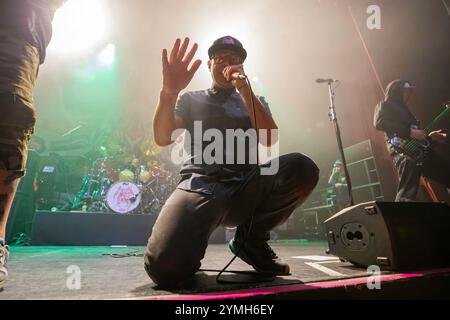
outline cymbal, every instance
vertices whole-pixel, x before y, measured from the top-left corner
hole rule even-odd
[[[152,140],[148,139],[141,144],[140,149],[141,153],[146,156],[155,156],[162,152],[162,148],[156,145]]]

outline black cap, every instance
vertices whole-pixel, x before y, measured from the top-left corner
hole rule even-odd
[[[214,41],[213,45],[209,48],[208,53],[210,59],[212,59],[215,54],[220,51],[225,50],[229,50],[234,52],[237,54],[245,61],[246,57],[247,57],[247,53],[243,46],[241,42],[235,38],[230,36],[226,36],[218,39]]]

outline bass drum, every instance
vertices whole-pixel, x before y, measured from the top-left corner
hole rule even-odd
[[[110,209],[117,213],[124,214],[129,213],[136,209],[139,205],[141,201],[141,191],[138,186],[133,183],[125,181],[121,181],[113,184],[110,188],[107,193],[107,204]]]

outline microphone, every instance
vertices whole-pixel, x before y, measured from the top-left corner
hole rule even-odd
[[[318,78],[320,79],[316,79],[316,83],[326,83],[330,84],[335,82],[339,82],[339,80],[333,79],[326,79]]]
[[[238,72],[236,72],[232,74],[232,78],[235,79],[239,79],[243,80],[247,79],[247,76]]]

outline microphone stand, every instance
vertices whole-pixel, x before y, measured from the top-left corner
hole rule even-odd
[[[346,178],[348,191],[350,202],[350,206],[354,206],[354,200],[352,190],[352,185],[351,180],[348,169],[341,137],[340,127],[339,126],[336,113],[334,97],[336,88],[332,89],[332,83],[335,81],[327,81],[328,86],[329,90],[330,103],[329,110],[329,117],[331,122],[333,122],[339,150],[343,164]]]

